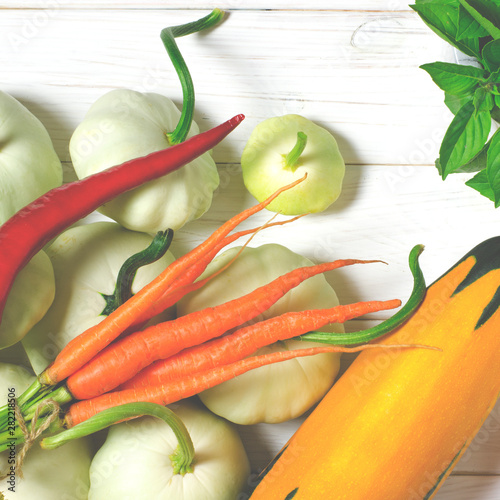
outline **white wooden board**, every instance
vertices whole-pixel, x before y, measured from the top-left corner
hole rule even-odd
[[[230,215],[255,202],[243,186],[239,165],[240,154],[253,127],[265,118],[286,113],[301,113],[334,133],[348,166],[342,196],[326,213],[309,216],[287,227],[264,230],[254,243],[279,242],[319,262],[341,257],[382,258],[390,264],[346,269],[327,275],[343,302],[373,298],[406,298],[412,286],[406,259],[412,246],[422,242],[426,248],[420,260],[429,284],[476,244],[499,233],[499,214],[486,199],[463,185],[467,175],[454,175],[441,182],[433,163],[451,116],[443,104],[443,96],[419,65],[437,60],[453,60],[455,54],[421,22],[405,1],[349,0],[273,1],[225,0],[217,5],[230,11],[224,23],[208,34],[187,37],[178,41],[193,76],[197,93],[196,120],[204,130],[238,113],[245,113],[246,121],[213,153],[221,173],[221,185],[207,215],[177,232],[173,252],[180,254],[194,246]],[[214,7],[205,1],[103,0],[0,0],[0,88],[16,97],[44,122],[65,165],[65,180],[74,179],[68,151],[69,138],[91,104],[106,91],[121,87],[166,94],[180,105],[182,93],[158,35],[163,27],[197,19]],[[500,408],[499,404],[435,499],[440,500],[500,500]],[[280,449],[302,420],[287,423],[240,428],[255,473]],[[250,227],[264,222],[270,215],[266,212],[253,218]],[[347,325],[352,331],[368,323],[360,321]],[[383,313],[371,318],[384,319]],[[86,220],[101,218],[94,214]]]

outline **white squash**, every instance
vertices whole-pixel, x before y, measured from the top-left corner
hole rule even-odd
[[[139,499],[170,500],[235,500],[245,485],[250,471],[248,459],[240,438],[232,425],[190,401],[184,401],[171,407],[184,423],[193,441],[195,451],[194,468],[192,473],[174,475],[169,457],[176,449],[177,441],[168,425],[160,419],[144,417],[112,426],[104,443],[93,459],[90,470],[91,487],[89,493],[89,500],[135,500]]]
[[[169,147],[169,143],[166,134],[174,130],[181,113],[170,99],[155,93],[141,93],[126,89],[118,89],[105,94],[92,105],[81,124],[77,127],[70,141],[70,154],[77,176],[82,178],[123,162]],[[184,167],[163,177],[121,195],[100,208],[101,212],[129,229],[152,233],[169,228],[177,230],[189,221],[198,218],[206,212],[211,204],[213,191],[218,187],[219,179],[217,168],[210,154],[206,153]],[[198,126],[193,122],[188,137],[199,133]]]
[[[293,114],[269,118],[258,124],[252,132],[242,153],[241,162],[243,177],[246,188],[260,203],[278,189],[301,178],[307,173],[307,179],[281,195],[268,206],[268,210],[290,215],[319,212],[323,211],[338,199],[341,192],[345,169],[345,165],[336,140],[328,131],[302,116]],[[292,159],[288,156],[293,150],[298,141],[298,133],[306,134],[307,139],[304,150],[298,154],[294,154]]]
[[[283,422],[301,415],[320,399],[330,388],[339,370],[340,354],[334,353],[295,359],[259,368],[201,393],[199,397],[211,411],[237,424],[274,423]],[[254,248],[246,247],[240,256],[224,271],[212,279],[198,291],[190,294],[178,303],[178,314],[183,315],[239,297],[287,272],[299,267],[312,264],[309,260],[280,245],[270,244]],[[338,297],[323,275],[318,275],[302,283],[283,297],[257,319],[266,319],[289,311],[331,307],[338,305]],[[280,350],[310,347],[312,343],[293,341],[284,341],[259,350],[258,353]],[[211,274],[222,267],[234,256],[238,249],[234,248],[225,252],[209,265],[205,275]],[[323,331],[344,332],[342,324],[326,326]]]
[[[56,450],[43,450],[36,441],[28,451],[22,468],[23,478],[15,471],[0,482],[0,490],[5,500],[51,500],[60,499],[83,500],[87,499],[90,481],[89,476],[89,469],[93,453],[92,444],[89,438],[85,438],[72,441]],[[7,391],[13,391],[17,397],[25,390],[34,379],[34,375],[24,368],[16,365],[0,363],[0,385]],[[0,471],[4,473],[9,471],[9,458],[14,458],[8,450],[0,454]]]
[[[105,301],[101,294],[113,294],[118,273],[125,260],[132,255],[146,248],[152,242],[152,237],[146,234],[127,230],[114,222],[103,221],[72,228],[64,232],[48,247],[47,252],[53,264],[56,282],[56,295],[53,303],[46,315],[29,333],[22,342],[35,372],[40,373],[55,357],[68,342],[88,328],[100,322],[105,317],[101,314],[105,306]],[[132,291],[135,293],[154,278],[175,259],[168,250],[165,255],[157,261],[139,269],[133,283]],[[165,316],[170,318],[170,312]]]
[[[20,209],[44,193],[62,183],[62,167],[47,131],[43,125],[29,110],[13,97],[0,90],[0,226]],[[17,277],[7,300],[0,327],[0,348],[11,346],[22,338],[43,316],[54,299],[54,277],[50,261],[44,252],[39,252],[25,267]]]

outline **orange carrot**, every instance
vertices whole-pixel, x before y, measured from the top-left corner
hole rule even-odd
[[[173,355],[185,348],[193,346],[219,336],[231,329],[251,320],[267,309],[288,291],[309,277],[344,266],[359,263],[374,262],[349,259],[298,268],[243,296],[219,305],[194,312],[171,321],[157,324],[129,335],[107,347],[83,367],[67,379],[67,387],[76,399],[86,399],[91,398],[115,388],[158,359],[163,359]],[[317,310],[311,315],[324,324],[324,318],[335,315],[334,309]],[[306,311],[299,313],[306,317]],[[311,330],[317,327],[311,324]]]
[[[168,358],[156,361],[141,371],[137,375],[120,386],[118,390],[123,390],[164,384],[173,380],[189,376],[197,376],[197,373],[214,368],[218,366],[235,362],[255,353],[259,348],[306,333],[311,330],[311,318],[299,312],[289,312],[277,317],[271,318],[240,329],[233,333],[184,350],[175,355]],[[335,316],[328,316],[328,323],[343,323],[349,320],[371,312],[376,312],[400,306],[400,301],[376,301],[362,302],[346,305],[340,305],[334,308]]]
[[[265,228],[287,224],[295,221],[305,215],[299,215],[285,221],[269,222],[261,226],[247,230],[243,230],[226,237],[208,253],[202,257],[173,282],[156,302],[152,304],[143,317],[137,320],[136,325],[143,324],[153,317],[175,304],[187,294],[202,287],[210,280],[229,266],[236,258],[231,259],[231,261],[215,273],[202,280],[195,281],[205,270],[209,264],[222,249],[242,237],[249,235],[253,237],[256,233]],[[249,244],[249,239],[245,244]]]
[[[222,240],[239,224],[252,215],[262,210],[280,194],[305,180],[306,176],[288,185],[281,188],[264,201],[247,209],[233,217],[221,226],[205,241],[166,268],[161,274],[138,292],[125,303],[114,311],[100,323],[88,329],[70,342],[64,347],[55,360],[39,377],[40,383],[44,385],[53,385],[69,376],[88,362],[136,321],[144,315],[146,311],[164,292],[173,281],[182,274]]]
[[[295,358],[325,353],[342,352],[355,352],[372,348],[400,348],[417,347],[430,348],[427,346],[407,345],[371,344],[366,344],[361,346],[350,348],[335,346],[326,346],[286,351],[280,351],[262,355],[250,357],[240,361],[205,371],[198,374],[194,377],[190,376],[178,379],[169,384],[163,384],[141,388],[110,392],[94,398],[76,402],[71,405],[65,417],[65,425],[69,428],[81,423],[102,410],[131,402],[153,402],[158,404],[167,405],[192,396],[253,369],[263,366]]]

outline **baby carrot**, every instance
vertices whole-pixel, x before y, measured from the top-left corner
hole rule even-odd
[[[221,335],[227,331],[252,319],[262,312],[266,310],[288,291],[309,277],[344,266],[369,262],[352,259],[346,259],[296,269],[241,297],[216,306],[197,311],[170,321],[154,325],[125,337],[110,345],[84,366],[68,378],[67,387],[76,399],[88,399],[115,388],[158,359],[164,359],[177,353],[182,349],[196,345]],[[325,315],[319,310],[313,313],[318,318]],[[332,310],[328,309],[326,314],[332,315]],[[301,312],[304,317],[308,312]]]
[[[65,416],[65,426],[70,428],[88,419],[99,412],[108,408],[132,402],[153,402],[158,404],[167,405],[192,396],[253,369],[263,366],[295,358],[325,353],[342,352],[357,352],[365,349],[376,348],[409,348],[417,347],[434,349],[428,346],[410,345],[367,344],[351,348],[336,346],[325,346],[287,351],[279,351],[257,356],[250,357],[233,363],[215,368],[199,373],[195,377],[189,376],[175,380],[171,383],[120,391],[110,392],[94,398],[76,402],[71,405]]]
[[[240,329],[233,333],[184,350],[173,356],[154,362],[118,388],[123,390],[156,385],[169,382],[175,379],[190,376],[195,376],[199,372],[237,361],[255,353],[259,348],[300,335],[299,330],[304,333],[327,323],[343,323],[349,320],[366,314],[400,306],[400,301],[372,301],[336,306],[330,315],[323,315],[322,322],[317,314],[305,315],[303,313],[291,312],[256,323]]]
[[[300,215],[283,221],[269,222],[259,227],[240,231],[226,237],[210,251],[185,271],[182,275],[175,279],[172,283],[157,301],[153,303],[143,316],[142,318],[138,319],[135,325],[143,324],[153,317],[172,306],[187,294],[200,288],[230,265],[234,261],[236,257],[215,273],[202,280],[194,281],[204,272],[208,265],[223,248],[244,236],[251,235],[253,236],[262,229],[275,226],[288,224],[295,221],[305,215]],[[245,244],[249,244],[249,239]]]
[[[76,371],[95,356],[135,322],[144,315],[146,310],[161,296],[170,284],[188,268],[202,258],[206,253],[212,249],[240,223],[252,215],[262,210],[280,194],[305,180],[306,176],[278,190],[266,200],[245,210],[233,217],[222,225],[205,241],[166,268],[161,274],[138,292],[125,303],[114,311],[97,325],[90,328],[68,343],[61,351],[55,360],[39,377],[39,383],[43,385],[53,385],[63,380]]]

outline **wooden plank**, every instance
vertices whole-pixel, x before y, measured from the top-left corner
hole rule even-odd
[[[409,170],[403,166],[348,166],[342,193],[338,201],[323,213],[310,215],[287,226],[266,229],[257,235],[250,245],[278,242],[314,261],[326,261],[349,257],[385,260],[389,265],[369,265],[340,269],[327,275],[344,303],[360,300],[398,298],[405,299],[411,289],[411,279],[407,263],[408,252],[415,244],[425,244],[425,250],[420,259],[428,284],[435,280],[475,245],[490,237],[498,235],[497,219],[498,215],[490,202],[463,184],[467,175],[457,174],[442,182],[433,166],[419,166]],[[177,232],[172,246],[174,254],[181,255],[199,243],[230,216],[254,203],[255,199],[245,190],[238,164],[219,166],[221,183],[208,212],[199,220],[191,223]],[[265,223],[272,215],[267,211],[262,211],[241,227],[253,227]]]
[[[248,119],[232,135],[232,141],[216,149],[216,160],[236,163],[250,133],[257,123],[272,116],[291,113],[301,114],[323,126],[335,135],[346,161],[352,164],[428,164],[434,161],[440,142],[451,116],[442,102],[443,96],[419,65],[437,58],[450,58],[446,45],[428,29],[413,12],[402,12],[391,15],[379,12],[339,11],[324,12],[270,11],[233,11],[223,24],[209,34],[183,38],[179,43],[191,69],[197,92],[197,111],[195,117],[203,130],[239,113],[244,112]],[[164,26],[195,20],[206,12],[199,11],[105,11],[60,9],[44,21],[35,21],[40,11],[5,10],[0,19],[1,64],[0,88],[24,102],[49,129],[60,157],[68,161],[68,140],[89,107],[98,97],[112,89],[122,87],[168,95],[178,104],[182,101],[179,85],[158,36]]]
[[[434,500],[500,500],[500,480],[499,476],[451,476],[444,484],[440,491],[435,495]]]
[[[128,9],[160,9],[164,10],[171,9],[214,9],[214,3],[203,0],[192,0],[188,3],[180,0],[147,0],[141,1],[133,0],[3,0],[0,3],[0,9],[44,9],[49,10],[90,8],[95,9],[115,9],[119,10]],[[311,0],[307,2],[296,0],[253,0],[249,3],[242,0],[219,0],[215,6],[223,9],[244,10],[322,10],[326,11],[343,10],[357,10],[380,11],[394,11],[409,10],[408,2],[401,0],[388,0],[384,3],[377,0],[357,0],[354,6],[351,0]]]

